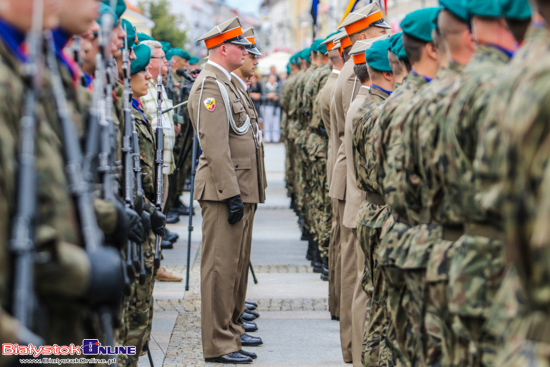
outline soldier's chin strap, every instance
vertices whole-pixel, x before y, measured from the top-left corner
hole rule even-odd
[[[217,83],[224,102],[225,107],[227,116],[228,124],[228,130],[230,126],[236,135],[243,135],[247,133],[251,127],[250,118],[248,114],[244,124],[239,128],[233,118],[229,96],[223,84],[218,81],[212,77],[205,77],[202,82],[201,87],[201,92],[199,98],[198,104],[197,123],[197,137],[198,141],[202,149],[202,145],[200,139],[200,116],[202,97],[203,92],[204,88],[204,84],[207,78],[211,78]]]

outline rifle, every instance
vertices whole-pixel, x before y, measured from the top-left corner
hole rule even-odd
[[[168,99],[173,99],[174,95],[174,90],[173,92],[174,87],[173,76],[173,62],[171,59],[168,66],[168,72],[166,86],[166,91]]]
[[[126,206],[135,210],[140,216],[142,213],[142,203],[143,197],[139,197],[136,204],[136,195],[134,181],[141,183],[141,177],[134,175],[135,165],[134,167],[136,153],[133,142],[134,122],[131,109],[131,104],[132,92],[130,84],[130,72],[129,49],[127,38],[125,38],[125,45],[122,54],[122,64],[124,83],[123,105],[124,121],[124,134],[122,142],[122,147],[124,174],[124,180],[123,195]],[[139,281],[142,286],[146,280],[146,275],[143,258],[143,249],[141,248],[138,253],[138,245],[132,241],[128,241],[127,248],[127,256],[126,263],[127,271],[139,274]],[[140,248],[144,243],[140,243]],[[137,156],[139,161],[139,153]]]
[[[34,325],[34,314],[37,304],[34,282],[35,244],[35,218],[37,194],[35,164],[35,143],[36,125],[35,106],[41,86],[41,72],[39,72],[39,55],[42,49],[42,21],[43,5],[41,0],[35,0],[33,6],[33,27],[27,38],[30,51],[28,61],[25,65],[25,73],[31,83],[24,100],[24,112],[20,122],[20,150],[17,186],[17,205],[9,243],[10,250],[13,257],[13,289],[12,312],[15,318],[27,329],[32,329]]]
[[[52,34],[49,32],[49,46],[47,60],[47,64],[51,73],[51,80],[57,111],[60,121],[63,140],[64,155],[66,162],[66,171],[69,187],[76,204],[78,216],[82,231],[82,238],[85,250],[91,255],[103,248],[103,239],[96,219],[92,201],[92,194],[86,181],[82,169],[83,157],[74,123],[67,105],[66,96],[58,68]],[[98,316],[100,320],[105,337],[106,345],[115,345],[114,330],[113,324],[115,317],[109,306],[105,304],[99,304],[97,310]],[[117,253],[117,257],[109,258],[116,261],[116,267],[122,271],[122,262]],[[111,18],[111,25],[114,23]]]
[[[160,72],[160,64],[159,67],[159,74],[157,78],[157,127],[155,131],[156,144],[155,155],[155,206],[157,210],[162,211],[164,187],[163,174],[163,168],[164,134],[162,120],[162,102],[163,98],[162,93],[162,76]],[[155,270],[158,270],[160,266],[160,254],[162,237],[156,234],[155,243],[155,256],[154,260]]]

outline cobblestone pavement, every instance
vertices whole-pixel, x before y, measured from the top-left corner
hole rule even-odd
[[[327,301],[328,283],[321,281],[318,274],[312,273],[312,269],[305,257],[307,243],[299,240],[300,235],[294,214],[288,207],[290,201],[286,197],[282,181],[283,175],[284,148],[279,145],[266,145],[266,161],[268,173],[268,203],[259,206],[255,219],[252,252],[252,261],[259,284],[254,284],[250,276],[248,290],[248,300],[258,303],[261,316],[257,321],[259,331],[253,334],[263,338],[264,346],[248,349],[258,354],[258,359],[254,361],[253,366],[346,366],[342,361],[339,340],[338,323],[330,320]],[[190,287],[188,291],[184,291],[184,283],[156,283],[151,350],[156,367],[206,366],[213,367],[218,365],[205,362],[202,354],[200,302],[200,209],[196,206],[191,251]],[[181,217],[183,221],[169,228],[181,236],[173,250],[164,251],[164,266],[172,273],[184,276],[186,271],[187,217]],[[140,359],[139,367],[150,366],[145,356]]]

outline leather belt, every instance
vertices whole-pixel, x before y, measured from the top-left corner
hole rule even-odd
[[[486,223],[465,223],[465,233],[470,236],[477,236],[484,237],[495,240],[503,240],[503,232],[491,225]]]
[[[442,238],[447,241],[456,242],[464,233],[463,227],[458,225],[456,226],[444,225],[443,228]]]
[[[368,191],[366,193],[366,198],[369,203],[376,205],[385,205],[385,200],[382,195],[379,194],[374,192]]]
[[[418,222],[420,225],[431,224],[432,220],[431,219],[431,214],[429,208],[423,208],[420,213],[419,220]]]

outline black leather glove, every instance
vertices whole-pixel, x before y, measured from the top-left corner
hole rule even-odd
[[[111,234],[109,244],[114,245],[120,249],[127,243],[130,231],[130,222],[128,216],[126,212],[126,207],[120,201],[115,201],[116,215],[116,226],[113,233]]]
[[[86,294],[88,299],[92,306],[108,306],[113,309],[117,308],[122,300],[125,283],[123,272],[123,263],[120,254],[116,249],[108,247],[102,247],[88,254],[89,259],[91,266],[90,282]]]
[[[162,237],[165,236],[165,229],[166,219],[164,215],[161,211],[157,210],[151,216],[151,227],[154,233]]]
[[[141,220],[143,228],[143,237],[142,241],[144,242],[146,241],[150,231],[151,231],[151,217],[149,213],[145,211],[143,211],[141,215]]]
[[[141,243],[144,236],[144,229],[142,224],[141,217],[134,210],[130,208],[126,208],[126,213],[129,224],[130,231],[129,229],[128,239],[136,243]]]
[[[244,206],[240,194],[235,196],[227,199],[227,201],[229,208],[229,213],[228,222],[233,225],[241,220],[242,220],[244,213]]]

